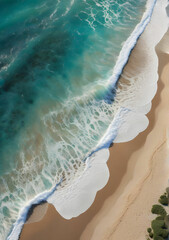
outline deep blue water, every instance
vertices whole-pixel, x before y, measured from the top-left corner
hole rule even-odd
[[[110,87],[108,81],[111,76],[120,51],[125,41],[139,22],[145,10],[146,0],[139,1],[133,0],[126,1],[122,0],[61,0],[0,0],[0,236],[4,240],[18,215],[19,210],[26,202],[37,194],[52,187],[64,176],[68,182],[79,167],[83,168],[85,158],[97,144],[106,131],[116,112],[112,104],[115,94],[115,89],[107,94]]]

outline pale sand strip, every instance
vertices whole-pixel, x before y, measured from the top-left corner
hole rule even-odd
[[[153,101],[152,109],[148,115],[150,122],[149,127],[132,141],[126,143],[116,144],[111,148],[111,155],[108,163],[110,171],[110,178],[108,183],[104,189],[98,192],[95,201],[88,211],[76,218],[68,221],[59,216],[52,205],[49,205],[46,216],[39,222],[26,224],[21,235],[21,240],[57,240],[86,240],[95,239],[99,240],[106,239],[131,240],[135,239],[140,240],[145,239],[145,235],[146,229],[149,225],[152,217],[150,213],[151,205],[154,204],[167,185],[169,173],[169,164],[167,158],[169,155],[166,142],[166,133],[169,122],[169,112],[168,108],[169,100],[169,58],[167,54],[162,53],[158,53],[159,59],[159,71],[160,79],[158,85],[158,91]],[[135,55],[137,53],[135,49]],[[131,58],[134,53],[133,51]]]

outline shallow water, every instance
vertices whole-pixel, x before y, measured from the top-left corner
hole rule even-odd
[[[115,90],[116,85],[110,84],[110,79],[120,51],[125,41],[139,22],[145,10],[146,1],[100,0],[89,0],[85,1],[71,0],[56,1],[52,0],[28,0],[22,1],[0,0],[0,7],[0,127],[0,237],[5,239],[17,217],[20,209],[31,199],[41,192],[48,190],[57,183],[67,184],[85,168],[85,159],[94,149],[106,131],[120,107],[118,103],[114,104]]]

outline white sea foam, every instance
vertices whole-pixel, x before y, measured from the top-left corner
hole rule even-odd
[[[94,200],[97,191],[105,186],[109,177],[109,173],[106,162],[109,156],[109,152],[108,147],[112,141],[117,142],[129,141],[146,128],[148,124],[148,120],[145,114],[151,109],[151,101],[156,92],[158,75],[157,73],[158,61],[155,51],[155,47],[166,31],[167,27],[165,13],[165,6],[168,2],[164,0],[163,2],[158,1],[154,11],[152,20],[145,33],[145,36],[147,40],[146,52],[148,52],[149,62],[151,62],[151,66],[149,65],[141,71],[139,76],[135,79],[130,77],[129,79],[131,83],[130,87],[123,93],[118,91],[116,97],[118,99],[117,104],[121,106],[106,133],[93,151],[94,152],[91,156],[87,158],[85,170],[68,185],[63,188],[56,189],[56,187],[52,188],[49,192],[42,193],[26,205],[20,213],[20,215],[11,232],[7,240],[14,240],[18,239],[20,233],[26,218],[29,209],[32,204],[39,203],[42,199],[46,199],[50,203],[52,203],[60,214],[67,219],[77,216],[88,209]],[[156,0],[152,1],[148,1],[147,9],[140,23],[136,27],[134,31],[124,45],[117,62],[116,66],[115,66],[113,75],[108,84],[115,84],[122,71],[123,68],[127,61],[130,54],[131,50],[135,45],[138,38],[144,30],[150,20]]]
[[[106,163],[109,157],[109,149],[103,149],[98,152],[94,153],[91,157],[87,159],[86,163],[86,167],[83,173],[79,177],[74,180],[72,184],[65,188],[58,190],[48,198],[48,202],[52,203],[56,208],[57,210],[64,218],[69,219],[77,216],[81,213],[85,212],[88,207],[92,204],[97,192],[105,186],[108,180],[109,176],[109,171]]]

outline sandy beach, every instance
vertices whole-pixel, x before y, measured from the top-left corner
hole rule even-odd
[[[146,239],[146,230],[149,226],[152,218],[151,210],[151,206],[158,201],[159,196],[163,193],[168,184],[169,168],[169,113],[168,109],[169,97],[169,55],[166,43],[168,35],[167,33],[156,49],[159,61],[158,74],[159,72],[158,90],[152,102],[152,106],[151,110],[148,114],[149,124],[148,128],[137,136],[134,140],[126,143],[120,143],[114,144],[110,151],[110,157],[108,162],[108,166],[110,171],[110,177],[108,183],[105,188],[98,192],[95,200],[91,207],[84,213],[78,217],[70,220],[65,220],[58,214],[53,206],[49,204],[41,216],[42,210],[35,209],[28,223],[24,225],[23,231],[20,236],[20,240],[84,240],[131,240],[133,239],[142,240]],[[144,56],[141,54],[144,47],[144,34],[142,35],[131,55],[128,63],[124,70],[124,72],[134,68],[135,58],[139,64],[144,63]]]

